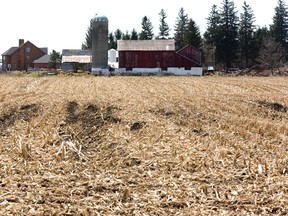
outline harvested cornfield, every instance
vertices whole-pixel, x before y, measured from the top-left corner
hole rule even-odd
[[[1,163],[0,196],[0,215],[247,215],[288,214],[288,77],[129,77],[18,77],[0,76],[0,159]]]

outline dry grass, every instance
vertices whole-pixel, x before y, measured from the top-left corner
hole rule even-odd
[[[247,215],[288,214],[288,79],[279,77],[254,78],[248,77],[227,78],[223,77],[96,77],[12,77],[0,76],[0,150],[1,154],[0,207],[0,215],[205,215]]]

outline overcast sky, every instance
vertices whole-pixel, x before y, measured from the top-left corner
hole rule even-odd
[[[49,54],[53,49],[61,53],[63,49],[81,49],[81,45],[84,41],[87,30],[90,20],[95,14],[108,16],[109,22],[109,32],[119,29],[125,32],[127,29],[130,33],[134,27],[138,33],[141,31],[141,21],[144,16],[148,17],[154,27],[154,34],[158,34],[159,28],[159,12],[163,8],[166,13],[167,17],[166,21],[171,29],[174,29],[176,18],[181,7],[183,7],[188,16],[193,19],[200,28],[202,34],[206,30],[207,22],[207,18],[214,3],[220,8],[222,5],[223,0],[142,0],[105,0],[101,1],[95,0],[45,0],[11,0],[7,1],[1,1],[1,8],[0,13],[1,23],[0,46],[0,53],[2,54],[8,49],[13,46],[18,46],[18,41],[21,37],[25,42],[28,40],[39,47],[48,47]],[[270,26],[277,4],[277,0],[246,0],[246,3],[252,7],[256,18],[256,25],[262,26]],[[239,14],[242,10],[244,0],[234,0],[235,5]]]

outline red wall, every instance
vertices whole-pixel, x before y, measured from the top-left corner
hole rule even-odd
[[[177,53],[174,51],[119,51],[119,68],[124,68],[128,69],[137,68],[159,68],[166,69],[169,67],[183,67],[188,68],[201,66],[201,55],[199,51],[195,49],[187,48],[185,50],[183,47],[182,53]]]

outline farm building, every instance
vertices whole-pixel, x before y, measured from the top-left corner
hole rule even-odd
[[[63,49],[62,52],[62,60],[61,69],[65,71],[72,70],[80,69],[80,68],[84,70],[89,71],[91,70],[92,58],[92,53],[90,50],[72,49]]]
[[[29,68],[33,68],[33,62],[48,53],[48,49],[46,48],[39,48],[29,41],[28,41],[24,43],[24,39],[19,39],[19,46],[17,47],[12,47],[2,54],[2,70],[17,70],[21,71],[22,70],[26,70]]]
[[[103,73],[100,71],[104,70],[107,70],[108,66],[108,19],[106,16],[102,15],[97,15],[97,14],[91,19],[92,27],[92,74],[99,74]]]
[[[112,67],[113,68],[118,68],[118,51],[114,49],[110,49],[109,51],[108,49],[108,65]]]
[[[119,68],[124,68],[127,70],[131,70],[134,68],[159,68],[162,70],[166,70],[169,68],[183,68],[188,69],[192,67],[201,67],[201,52],[195,48],[190,45],[188,45],[176,52],[175,49],[175,44],[174,40],[171,39],[167,40],[118,40],[119,64]]]
[[[77,65],[88,71],[92,70],[91,69],[92,61],[92,51],[88,50],[74,49],[63,49],[62,52],[62,62],[61,69],[66,71],[69,70],[74,70]],[[107,63],[110,67],[117,68],[118,66],[118,51],[114,49],[110,49],[107,54],[108,58],[108,62]]]
[[[45,55],[38,59],[33,62],[34,68],[35,69],[50,69],[52,65],[50,59],[51,55],[47,55],[49,54]],[[60,60],[59,62],[56,63],[56,68],[59,69],[61,64]]]

